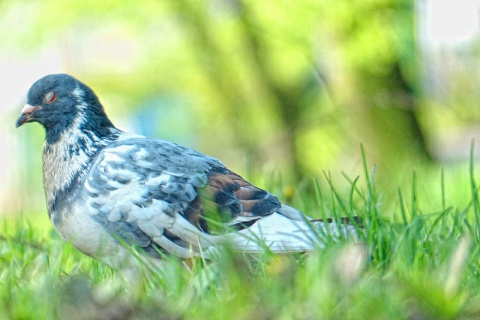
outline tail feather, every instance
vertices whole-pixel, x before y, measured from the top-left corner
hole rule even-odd
[[[363,222],[361,218],[357,216],[354,216],[350,217],[343,217],[336,219],[337,218],[318,219],[314,219],[310,221],[313,222],[322,222],[333,223],[337,223],[345,225],[351,225],[359,227],[363,227]]]
[[[253,253],[265,250],[266,248],[275,253],[300,252],[310,251],[317,247],[322,248],[332,239],[335,241],[343,237],[352,238],[356,238],[356,228],[348,224],[346,218],[338,222],[334,220],[329,221],[325,221],[318,219],[309,221],[303,220],[295,220],[291,219],[282,213],[275,213],[257,221],[255,224],[245,229],[229,234],[228,238],[239,250],[249,253]]]

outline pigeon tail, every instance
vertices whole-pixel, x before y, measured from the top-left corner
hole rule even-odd
[[[351,225],[333,222],[327,222],[315,220],[295,220],[285,216],[283,213],[276,212],[259,220],[254,224],[248,228],[224,236],[237,250],[247,253],[256,253],[268,250],[277,254],[312,251],[316,248],[324,248],[328,243],[341,241],[339,239],[346,239],[357,240],[357,229]]]

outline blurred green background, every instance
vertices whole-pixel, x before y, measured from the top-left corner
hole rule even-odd
[[[97,1],[9,0],[0,2],[0,120],[2,156],[0,186],[3,213],[30,211],[44,211],[40,161],[43,130],[39,125],[29,125],[15,131],[14,124],[24,102],[26,90],[34,81],[45,74],[62,72],[72,74],[92,88],[100,98],[113,122],[122,129],[177,142],[218,158],[230,168],[263,187],[268,187],[268,179],[281,177],[284,193],[279,195],[288,201],[292,193],[309,192],[305,182],[329,172],[335,177],[359,175],[361,164],[360,143],[364,146],[368,163],[377,165],[376,180],[392,189],[416,168],[460,167],[467,162],[471,140],[480,133],[478,5],[475,1],[341,0],[305,0],[300,2],[283,0],[185,0]]]

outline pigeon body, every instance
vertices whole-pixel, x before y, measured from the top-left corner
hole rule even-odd
[[[317,244],[322,246],[321,234],[346,235],[355,233],[354,227],[344,224],[315,221],[293,208],[281,204],[277,198],[268,192],[252,185],[223,165],[219,160],[173,143],[124,132],[116,128],[108,118],[94,92],[88,87],[68,74],[46,75],[33,84],[28,93],[28,100],[17,121],[17,127],[28,122],[38,122],[45,127],[46,135],[43,151],[43,180],[49,217],[56,230],[82,252],[116,267],[129,256],[125,245],[139,248],[155,260],[164,254],[187,258],[201,254],[208,259],[223,243],[232,243],[238,250],[254,253],[268,248],[274,252],[309,251]]]

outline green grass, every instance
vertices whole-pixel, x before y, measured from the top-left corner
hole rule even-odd
[[[316,191],[308,196],[297,195],[292,201],[295,206],[315,211],[318,217],[360,216],[364,223],[359,244],[330,242],[327,248],[304,255],[297,254],[276,256],[268,252],[249,256],[226,249],[213,261],[206,263],[199,258],[188,263],[169,258],[162,272],[145,272],[134,283],[127,283],[119,273],[81,254],[60,239],[52,229],[31,224],[27,218],[4,221],[0,229],[0,319],[271,319],[480,319],[480,203],[473,159],[458,179],[448,170],[441,170],[423,180],[424,172],[417,169],[405,184],[396,189],[395,197],[384,198],[384,192],[374,184],[374,171],[365,166],[360,178],[346,178],[347,183],[338,188],[329,176],[313,184]],[[271,186],[280,190],[281,186]]]

